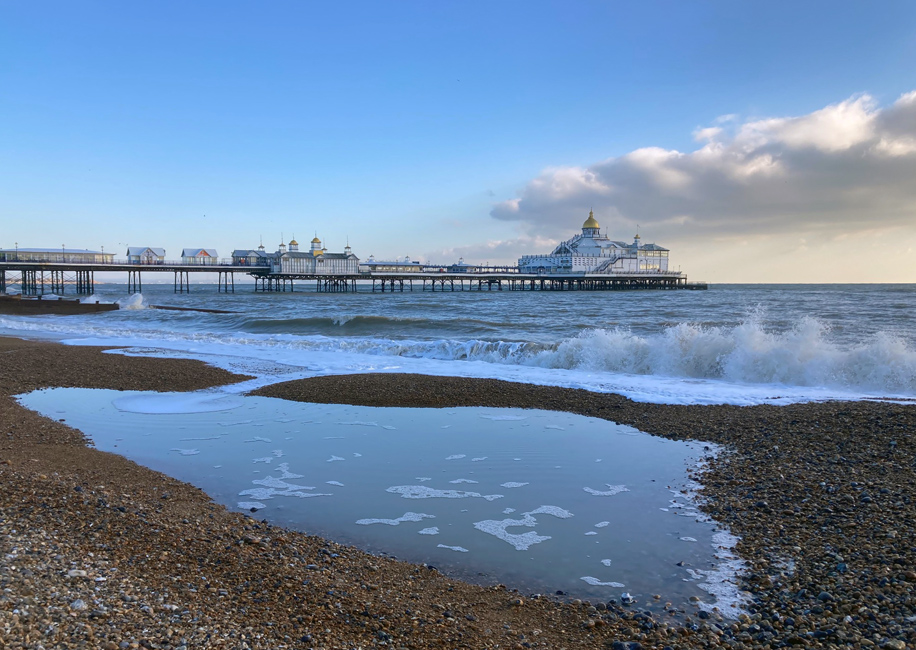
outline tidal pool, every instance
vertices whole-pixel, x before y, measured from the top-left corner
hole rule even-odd
[[[698,511],[689,494],[697,487],[690,475],[715,451],[701,443],[664,440],[605,420],[549,411],[484,408],[418,409],[296,403],[268,398],[228,395],[215,391],[173,394],[58,388],[18,396],[22,405],[82,430],[100,450],[114,452],[202,488],[218,502],[271,522],[410,561],[434,565],[445,573],[479,583],[503,583],[527,593],[565,594],[595,601],[620,600],[625,592],[642,608],[658,608],[667,600],[684,609],[692,595],[731,614],[743,599],[728,577],[741,563],[729,550],[735,539]]]

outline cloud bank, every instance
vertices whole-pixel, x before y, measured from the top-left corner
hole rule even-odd
[[[531,237],[566,238],[579,226],[578,220],[593,206],[601,224],[611,236],[629,237],[637,224],[650,239],[688,241],[695,238],[735,238],[803,233],[833,237],[885,228],[911,227],[916,216],[916,90],[883,107],[865,93],[802,116],[739,121],[735,115],[722,116],[711,126],[698,128],[693,134],[699,148],[687,153],[655,147],[643,148],[584,167],[549,168],[525,186],[518,197],[495,204],[490,214],[495,219],[519,222]]]

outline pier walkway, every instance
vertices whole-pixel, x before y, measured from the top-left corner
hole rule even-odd
[[[122,261],[85,263],[0,260],[0,293],[5,293],[8,287],[18,286],[21,293],[27,296],[51,294],[64,295],[68,289],[79,295],[94,294],[95,272],[124,272],[127,277],[128,292],[133,293],[142,291],[142,275],[152,273],[172,273],[175,293],[190,293],[190,273],[217,273],[219,292],[235,292],[235,273],[244,273],[253,277],[255,292],[295,291],[296,283],[313,283],[316,292],[372,292],[383,293],[413,291],[451,292],[458,291],[589,291],[707,289],[705,282],[689,282],[682,272],[634,272],[610,274],[590,273],[549,273],[533,274],[519,273],[515,267],[482,267],[474,271],[450,272],[445,267],[434,265],[421,266],[417,272],[364,272],[346,275],[272,273],[270,266],[239,265],[227,260],[205,265],[170,262],[151,264],[126,263]]]

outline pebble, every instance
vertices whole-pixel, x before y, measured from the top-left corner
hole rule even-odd
[[[758,407],[689,407],[637,404],[618,396],[482,380],[388,376],[325,377],[258,389],[306,395],[313,401],[376,400],[375,404],[422,402],[552,408],[612,419],[672,439],[693,438],[731,446],[702,476],[704,511],[741,537],[737,550],[749,565],[742,587],[754,598],[744,617],[725,617],[700,609],[693,620],[671,615],[669,627],[635,608],[623,609],[611,599],[594,607],[565,605],[554,598],[529,599],[525,606],[507,606],[507,592],[463,584],[445,574],[365,554],[310,535],[293,533],[218,508],[197,489],[125,461],[87,449],[79,432],[25,411],[7,397],[0,401],[0,420],[11,433],[0,453],[10,463],[0,466],[0,538],[7,548],[30,549],[0,569],[0,607],[4,639],[39,639],[43,647],[191,648],[372,647],[492,647],[504,621],[515,634],[503,647],[636,650],[646,648],[882,647],[904,650],[915,640],[916,611],[911,593],[916,577],[916,550],[905,541],[916,539],[916,490],[910,481],[916,457],[916,406],[885,403],[823,403]],[[232,375],[196,363],[163,359],[123,359],[93,350],[0,338],[0,384],[8,394],[59,383],[126,389],[190,389],[230,380]]]

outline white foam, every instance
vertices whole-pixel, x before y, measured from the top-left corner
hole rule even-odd
[[[504,514],[511,514],[517,511],[516,510],[516,509],[506,507],[503,511]]]
[[[254,463],[263,463],[268,464],[272,463],[274,457],[271,456],[269,457],[256,458],[251,461]]]
[[[685,536],[678,538],[682,541],[689,542],[697,542],[697,539],[692,537],[686,536]]]
[[[473,523],[474,527],[483,532],[494,536],[508,543],[519,551],[529,550],[530,546],[552,539],[551,537],[538,535],[535,531],[530,531],[523,534],[512,534],[507,532],[506,528],[521,526],[533,527],[537,522],[532,516],[526,516],[522,519],[486,520]]]
[[[546,429],[563,431],[567,430],[565,428],[557,425],[546,425],[544,428]]]
[[[430,477],[415,477],[415,481],[416,480],[423,482],[431,481],[433,479]]]
[[[418,531],[418,534],[425,535],[438,535],[439,531],[438,527],[428,527],[430,528],[425,528]]]
[[[270,476],[268,476],[261,479],[253,480],[252,483],[279,490],[314,490],[315,486],[307,486],[289,483],[283,479]]]
[[[622,588],[626,586],[623,583],[615,582],[603,582],[596,578],[591,576],[580,577],[580,579],[590,585],[595,586],[606,586],[616,588]]]
[[[478,462],[482,461],[487,460],[488,457],[484,456],[485,457],[481,457],[471,458],[472,462]]]
[[[459,546],[449,546],[442,544],[438,544],[437,547],[455,551],[458,552],[470,552],[466,548]]]
[[[293,473],[289,471],[289,464],[284,462],[278,465],[276,469],[278,471],[281,473],[280,478],[283,479],[295,479],[302,478],[304,475]]]
[[[583,490],[588,493],[595,496],[613,496],[621,493],[631,491],[623,485],[616,485],[606,484],[609,489],[605,491],[596,490],[589,487],[584,487]]]
[[[598,534],[597,532],[593,531],[589,531],[585,533],[583,533],[587,536],[594,536]]]
[[[549,505],[543,505],[529,512],[523,513],[521,519],[487,520],[474,523],[474,527],[481,531],[494,536],[510,544],[519,551],[526,550],[531,546],[548,540],[553,537],[538,535],[535,530],[520,534],[508,533],[506,529],[512,527],[534,527],[537,521],[534,515],[545,514],[564,519],[573,517],[572,513],[560,507]]]
[[[338,425],[354,426],[379,427],[378,423],[369,421],[350,421],[348,422],[337,422]]]
[[[331,480],[333,481],[326,481],[326,485],[327,484],[335,486],[344,487],[344,484],[340,482]]]
[[[395,519],[360,519],[354,523],[361,525],[383,524],[393,526],[397,526],[401,523],[406,522],[416,522],[424,520],[422,519],[435,518],[435,516],[423,513],[407,512],[403,515]]]
[[[482,498],[488,501],[503,498],[503,495],[483,495],[479,493],[455,490],[441,490],[419,485],[412,486],[395,486],[389,487],[386,492],[399,494],[404,498],[415,499],[438,498],[460,499],[461,498]]]
[[[447,460],[455,460],[464,458],[467,456],[464,454],[455,454],[449,456],[444,459]]]
[[[251,438],[243,441],[243,442],[247,443],[260,442],[270,443],[273,441],[268,438],[257,436]]]
[[[147,305],[143,296],[141,293],[135,293],[127,297],[117,300],[116,302],[121,310],[137,310],[146,309]]]
[[[461,479],[457,479],[449,481],[449,483],[454,484],[475,484],[479,483],[478,481],[469,479],[459,478]]]
[[[258,509],[263,509],[267,507],[266,505],[260,502],[256,501],[241,501],[237,503],[237,507],[242,509],[249,510],[253,508]]]
[[[603,521],[598,523],[593,527],[598,528],[602,528],[606,527],[610,525],[610,521]]]
[[[329,462],[333,462],[344,461],[345,459],[341,457],[334,455],[332,455],[326,462],[331,463]]]
[[[482,415],[479,417],[493,421],[519,421],[526,420],[528,416],[502,415]]]
[[[612,563],[612,560],[610,559],[602,559],[601,562],[601,564],[607,567],[610,567]]]
[[[502,487],[509,488],[518,488],[523,487],[530,484],[527,482],[507,482],[499,485]]]
[[[208,393],[148,393],[118,397],[112,400],[112,405],[120,411],[124,412],[146,414],[184,414],[226,411],[238,408],[242,405],[242,401],[239,397]]]
[[[542,505],[536,509],[524,514],[528,515],[547,514],[562,519],[567,519],[573,517],[573,513],[557,506],[549,505]]]
[[[201,450],[195,449],[191,449],[171,448],[170,451],[175,451],[179,453],[184,456],[190,456],[199,454]]]
[[[353,454],[354,459],[355,458],[363,457],[362,456],[362,454],[355,452]]]

